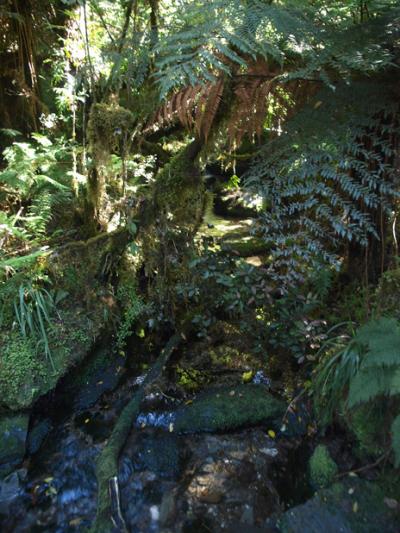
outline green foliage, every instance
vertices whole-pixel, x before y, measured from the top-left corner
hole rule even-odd
[[[337,350],[327,354],[317,368],[313,386],[317,409],[323,414],[325,423],[329,420],[335,410],[341,405],[351,413],[360,405],[371,405],[385,398],[399,399],[400,395],[400,326],[397,320],[389,318],[383,318],[376,320],[372,320],[357,330],[351,340],[338,350],[338,345],[343,345],[346,340],[343,336],[329,342]],[[398,449],[396,449],[397,425],[394,423],[393,440],[392,444],[398,461]],[[393,417],[393,411],[388,411],[389,417]],[[395,411],[397,404],[392,404]],[[366,423],[365,414],[362,421]],[[330,345],[326,343],[325,349]]]
[[[394,201],[400,196],[396,187],[395,147],[390,138],[399,134],[397,119],[398,106],[389,86],[383,95],[380,84],[354,81],[351,85],[337,84],[334,92],[327,89],[320,90],[310,103],[294,116],[285,126],[284,134],[273,139],[263,147],[247,174],[246,184],[250,191],[263,197],[266,208],[260,215],[260,226],[258,230],[273,249],[273,268],[276,278],[286,283],[294,282],[302,278],[310,267],[316,268],[321,259],[339,267],[338,247],[345,242],[357,242],[365,246],[371,238],[378,238],[379,231],[373,218],[382,210],[386,217],[391,217]]]
[[[331,457],[329,451],[325,445],[318,445],[315,449],[309,461],[309,472],[311,485],[316,490],[327,487],[333,483],[335,478],[338,473],[338,468],[335,462]]]
[[[63,140],[59,140],[54,144],[50,139],[43,135],[37,133],[32,134],[33,142],[15,142],[9,147],[4,150],[3,156],[7,164],[6,169],[0,172],[0,182],[9,188],[14,189],[23,200],[29,200],[33,198],[35,194],[44,189],[52,188],[60,191],[68,189],[65,176],[65,168],[62,168],[62,164],[65,160],[69,152],[69,148]]]
[[[49,138],[37,133],[32,135],[33,142],[15,142],[3,151],[3,155],[7,165],[5,169],[0,172],[0,200],[13,198],[13,209],[18,206],[16,212],[12,214],[2,213],[1,220],[4,225],[0,226],[0,239],[4,237],[4,244],[11,245],[11,238],[28,241],[32,244],[39,242],[46,236],[49,224],[56,212],[61,210],[71,200],[71,174],[68,170],[70,154],[70,149],[67,143],[61,139],[53,143]]]
[[[331,419],[334,413],[342,403],[344,394],[349,382],[357,372],[360,364],[361,355],[360,350],[360,346],[345,333],[340,334],[336,334],[337,330],[346,326],[351,328],[352,323],[340,323],[327,332],[328,339],[322,344],[317,356],[324,354],[314,372],[313,384],[314,402],[322,424],[328,423]]]
[[[400,325],[395,319],[383,318],[375,321],[371,321],[359,329],[356,334],[354,340],[363,350],[363,356],[358,371],[351,381],[349,390],[348,403],[350,407],[367,402],[380,395],[391,396],[400,394]]]
[[[37,346],[43,347],[45,355],[47,356],[52,366],[53,370],[55,370],[54,364],[50,349],[47,330],[51,323],[51,315],[56,312],[56,306],[67,294],[62,291],[54,291],[50,292],[43,287],[37,286],[30,283],[19,287],[18,294],[14,301],[14,306],[15,316],[20,328],[20,332],[24,338],[30,337],[37,341]]]
[[[282,79],[305,78],[319,78],[329,86],[333,87],[330,76],[334,70],[345,76],[351,71],[372,72],[387,66],[393,60],[388,45],[396,38],[390,34],[390,23],[399,11],[394,2],[372,2],[370,7],[371,19],[355,25],[351,6],[342,9],[328,5],[318,6],[306,1],[264,2],[257,0],[242,2],[238,0],[203,1],[197,2],[186,1],[170,31],[161,37],[156,50],[157,77],[160,84],[161,95],[165,96],[172,88],[201,83],[207,80],[212,80],[220,73],[228,74],[245,73],[248,65],[247,58],[268,58],[271,64],[291,66],[291,72],[283,72]]]
[[[317,351],[325,337],[326,323],[322,320],[314,318],[315,312],[318,308],[321,302],[316,293],[312,292],[305,292],[300,288],[289,288],[276,302],[267,309],[265,320],[268,327],[268,342],[275,353],[288,353],[297,359],[298,363],[302,363],[306,360],[313,360]]]
[[[129,282],[126,282],[118,287],[117,295],[117,299],[122,308],[123,312],[121,320],[118,327],[117,336],[117,346],[119,350],[123,349],[129,336],[133,334],[133,328],[136,321],[145,311],[146,307],[139,295],[138,297],[136,280],[134,279]]]

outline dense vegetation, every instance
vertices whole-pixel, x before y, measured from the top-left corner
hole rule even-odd
[[[247,365],[241,381],[250,382],[259,367],[278,384],[276,393],[294,408],[299,398],[313,408],[306,437],[315,449],[310,464],[315,490],[329,485],[339,473],[324,444],[337,436],[353,444],[357,470],[371,472],[392,499],[399,499],[400,433],[400,283],[398,229],[400,186],[400,8],[397,0],[56,0],[8,0],[0,5],[0,149],[0,431],[12,416],[24,416],[71,372],[76,370],[96,347],[107,345],[109,361],[123,356],[132,369],[136,364],[131,346],[139,347],[150,358],[170,340],[146,383],[156,380],[182,339],[211,353],[211,369],[172,361],[175,385],[191,397],[211,382],[214,369]],[[116,473],[118,456],[139,409],[141,392],[124,410],[99,468],[99,509],[95,530],[109,530],[108,481]],[[219,349],[221,329],[230,346]]]

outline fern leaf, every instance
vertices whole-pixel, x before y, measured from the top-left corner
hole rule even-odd
[[[355,339],[359,343],[368,347],[368,351],[362,364],[362,368],[366,368],[378,366],[391,366],[396,365],[400,366],[400,326],[396,319],[382,318],[381,319],[369,322],[358,330]]]

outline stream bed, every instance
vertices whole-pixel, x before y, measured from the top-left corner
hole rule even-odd
[[[216,434],[208,433],[181,435],[173,431],[176,411],[183,400],[166,397],[160,393],[150,393],[147,398],[120,458],[119,479],[122,512],[129,531],[149,532],[171,531],[194,532],[228,530],[236,524],[264,525],[270,516],[286,507],[273,481],[279,466],[287,461],[287,449],[268,435],[267,426]],[[100,382],[94,374],[91,382],[74,394],[68,388],[70,384],[62,384],[53,395],[51,411],[46,401],[39,402],[32,416],[33,421],[28,444],[30,453],[20,469],[14,472],[2,482],[0,496],[0,520],[2,532],[65,532],[84,531],[94,521],[96,509],[97,485],[95,471],[96,461],[110,434],[120,412],[142,380],[142,376],[132,376],[107,383],[107,377],[114,373],[102,373],[101,389],[96,392],[91,389]],[[267,389],[270,381],[257,373],[255,381]],[[121,362],[116,360],[115,373]]]

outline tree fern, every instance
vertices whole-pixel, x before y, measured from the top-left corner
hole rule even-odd
[[[245,68],[248,58],[265,57],[279,65],[286,66],[279,74],[281,81],[296,78],[318,78],[329,86],[334,87],[329,74],[336,70],[343,77],[355,72],[374,72],[391,63],[392,57],[389,45],[397,39],[398,27],[392,23],[400,13],[399,7],[392,0],[370,2],[370,18],[355,24],[352,11],[349,7],[313,5],[306,1],[268,3],[257,0],[242,1],[238,0],[203,1],[197,2],[183,1],[180,23],[171,27],[169,32],[161,36],[156,52],[157,77],[163,98],[174,88],[206,82],[223,73],[232,74],[239,68]]]
[[[397,187],[398,173],[393,164],[395,160],[395,144],[389,140],[397,137],[400,132],[397,120],[398,108],[394,97],[389,90],[383,95],[379,85],[367,82],[359,82],[350,86],[338,85],[334,94],[328,89],[321,89],[307,106],[287,123],[282,135],[277,137],[264,146],[254,161],[244,180],[248,189],[264,198],[265,208],[260,215],[259,231],[266,240],[271,242],[276,267],[286,264],[288,275],[299,276],[302,269],[318,260],[321,253],[327,261],[338,265],[336,252],[339,241],[355,241],[365,245],[371,237],[378,238],[378,230],[373,221],[373,213],[380,209],[389,217],[395,201],[399,196]],[[295,262],[295,268],[290,272],[289,258]]]

